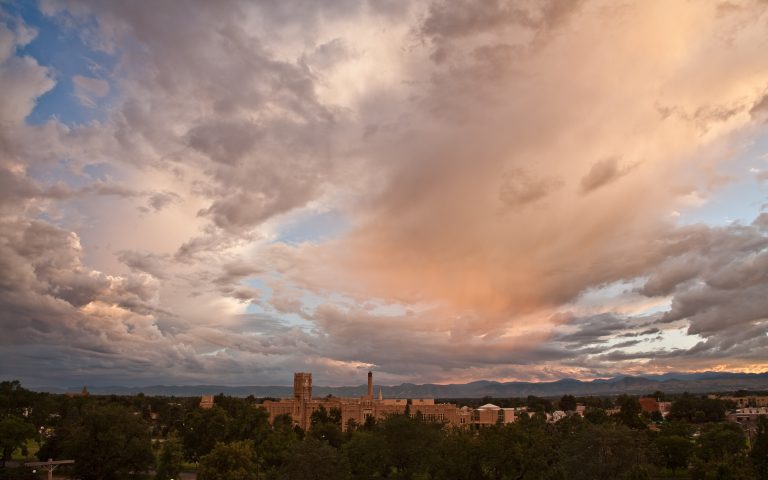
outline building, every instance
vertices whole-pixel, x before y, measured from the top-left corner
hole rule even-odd
[[[768,407],[750,407],[746,408],[740,408],[731,413],[727,417],[729,420],[744,424],[747,423],[756,423],[759,417],[764,416],[768,416]]]
[[[639,401],[642,411],[650,413],[660,411],[659,405],[656,399],[651,397],[640,397]]]
[[[88,391],[87,387],[84,386],[80,393],[70,392],[66,393],[67,396],[71,398],[78,397],[89,397],[90,395],[89,391]]]
[[[312,398],[312,373],[298,372],[294,375],[293,397],[276,401],[265,401],[262,406],[268,411],[271,422],[279,415],[286,414],[290,415],[296,425],[306,430],[310,427],[312,413],[323,408],[327,411],[338,409],[341,414],[342,430],[346,431],[351,424],[364,424],[368,418],[381,421],[389,415],[409,413],[413,417],[419,416],[424,419],[458,426],[462,424],[460,411],[455,404],[434,403],[434,399],[384,399],[380,391],[378,398],[374,398],[373,379],[372,371],[368,373],[368,382],[366,395],[358,398],[342,398],[336,397]]]
[[[202,395],[201,400],[199,406],[203,409],[211,409],[214,405],[214,396],[212,395]]]
[[[468,409],[471,413],[470,422],[468,422],[471,426],[478,427],[485,427],[500,424],[514,423],[517,419],[518,409],[512,408],[502,408],[496,405],[488,403],[473,410]],[[460,421],[460,426],[465,423]],[[463,410],[469,407],[462,407]]]
[[[734,402],[737,408],[743,408],[768,407],[768,396],[759,396],[755,395],[749,396],[722,396],[720,397],[712,395],[708,398],[718,398],[721,400]]]
[[[758,419],[761,417],[768,416],[768,407],[748,407],[744,408],[740,408],[728,414],[726,419],[740,424],[750,439],[754,437],[758,430]]]

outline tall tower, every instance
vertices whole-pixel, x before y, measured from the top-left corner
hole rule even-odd
[[[373,375],[371,371],[369,371],[368,374],[367,396],[368,400],[372,400],[373,398]]]
[[[294,375],[294,386],[293,390],[294,394],[294,399],[298,401],[309,401],[312,397],[312,377],[311,373],[297,372]]]
[[[309,428],[310,420],[310,409],[308,405],[312,398],[312,378],[311,373],[297,372],[294,375],[294,397],[292,419],[305,431]]]

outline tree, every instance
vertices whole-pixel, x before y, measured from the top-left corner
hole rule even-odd
[[[620,422],[631,428],[638,429],[645,428],[645,425],[640,417],[642,409],[638,399],[635,397],[626,395],[622,395],[617,398],[617,403],[620,407],[620,411],[617,417]]]
[[[706,429],[704,429],[699,437],[696,455],[705,462],[716,460],[720,460],[745,454],[747,445],[746,438],[740,425],[733,423],[723,423],[721,424],[715,424]]]
[[[299,441],[299,437],[293,428],[293,422],[289,414],[277,415],[273,420],[273,430],[271,434],[267,436],[261,447],[255,446],[257,450],[256,454],[259,468],[263,465],[263,469],[268,473],[273,474],[279,470],[287,461],[291,450],[295,444]]]
[[[688,393],[683,393],[677,400],[673,402],[668,418],[671,420],[681,420],[695,423],[716,422],[722,421],[725,417],[726,405],[724,401],[717,399],[703,398],[692,395]]]
[[[92,404],[83,411],[80,423],[73,425],[68,437],[62,439],[62,447],[64,455],[75,460],[74,473],[84,480],[95,480],[112,479],[116,475],[146,471],[154,465],[154,458],[151,448],[151,440],[148,426],[141,418],[124,407],[113,404],[104,405]]]
[[[564,395],[559,402],[559,408],[564,411],[567,412],[571,411],[575,411],[577,406],[576,398],[572,395]]]
[[[197,480],[258,480],[257,471],[252,444],[249,440],[227,444],[219,443],[207,454],[200,458]]]
[[[381,431],[386,441],[391,463],[398,475],[407,478],[424,473],[435,461],[436,448],[439,444],[442,425],[403,415],[392,415],[380,424]]]
[[[230,418],[226,411],[217,405],[212,408],[207,410],[199,409],[195,409],[188,414],[183,424],[182,437],[184,455],[187,460],[192,461],[197,461],[212,450],[218,442],[223,442],[228,436],[230,425]]]
[[[182,468],[183,456],[182,446],[176,438],[174,437],[168,439],[164,442],[158,459],[158,463],[156,471],[155,480],[165,480],[178,479]]]
[[[679,435],[660,435],[656,438],[654,443],[659,454],[659,458],[663,466],[670,469],[684,469],[688,467],[691,455],[694,448],[693,442],[688,438],[683,437]]]
[[[328,443],[331,447],[340,448],[344,440],[344,436],[339,426],[334,423],[320,423],[313,426],[308,433],[309,437]]]
[[[30,406],[34,393],[21,387],[21,383],[17,380],[5,381],[0,382],[0,416],[9,415],[15,415],[20,416],[24,413],[24,409]]]
[[[306,440],[295,444],[287,461],[281,470],[281,478],[288,480],[346,480],[350,478],[350,468],[346,457],[337,450],[325,443],[308,437]]]
[[[537,396],[529,395],[526,400],[526,404],[529,410],[536,412],[550,412],[555,411],[551,401]]]
[[[384,477],[387,470],[388,458],[387,445],[383,436],[373,432],[360,430],[353,433],[349,441],[343,447],[343,451],[347,456],[353,478],[358,479],[367,479],[380,477]]]
[[[235,412],[228,434],[228,438],[233,441],[252,440],[258,444],[262,443],[266,438],[271,428],[269,422],[269,415],[266,409],[262,407],[255,407],[247,405]]]
[[[609,423],[596,425],[585,423],[585,428],[569,439],[562,447],[562,457],[561,464],[566,478],[577,480],[642,478],[646,474],[645,470],[649,467],[648,458],[648,448],[646,444],[645,435],[626,426]]]
[[[606,423],[610,421],[609,417],[603,408],[589,407],[585,409],[584,418],[587,422],[594,424],[601,424]]]
[[[718,423],[710,425],[702,430],[697,442],[696,453],[696,459],[691,470],[691,479],[724,479],[737,480],[754,478],[748,460],[746,438],[740,425],[733,423]]]
[[[475,435],[468,431],[456,429],[446,432],[438,450],[438,456],[439,460],[433,469],[434,473],[433,478],[437,480],[473,480],[483,477],[479,459],[479,451]]]
[[[756,475],[759,480],[768,480],[768,417],[762,416],[758,419],[757,430],[750,455],[753,463]]]
[[[22,418],[12,415],[0,420],[0,447],[2,450],[2,467],[5,467],[6,462],[17,448],[21,448],[25,450],[27,440],[35,437],[36,433],[34,426],[26,422]]]

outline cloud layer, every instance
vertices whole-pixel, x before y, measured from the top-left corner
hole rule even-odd
[[[47,0],[38,5],[47,23],[39,25],[8,8],[0,28],[0,77],[5,93],[0,101],[0,321],[3,328],[0,375],[18,377],[32,384],[289,383],[292,370],[313,370],[319,383],[358,383],[370,367],[383,382],[593,377],[620,373],[718,369],[764,370],[768,344],[767,214],[722,224],[690,224],[685,212],[704,208],[736,181],[749,182],[765,198],[759,171],[765,160],[768,7],[757,0],[725,3],[560,1],[426,2],[286,1],[279,4],[235,1],[148,5],[116,1]],[[70,74],[34,56],[42,27],[78,40],[88,61],[83,70]],[[91,116],[88,121],[68,117],[67,107],[37,124],[29,117],[51,99],[73,100]],[[731,204],[732,215],[741,217],[743,205]]]

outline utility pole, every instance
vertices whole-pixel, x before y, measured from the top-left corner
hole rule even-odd
[[[60,465],[71,464],[75,464],[74,460],[61,460],[55,461],[51,458],[46,462],[28,462],[23,465],[30,467],[40,467],[48,472],[48,480],[53,480],[53,471]]]

